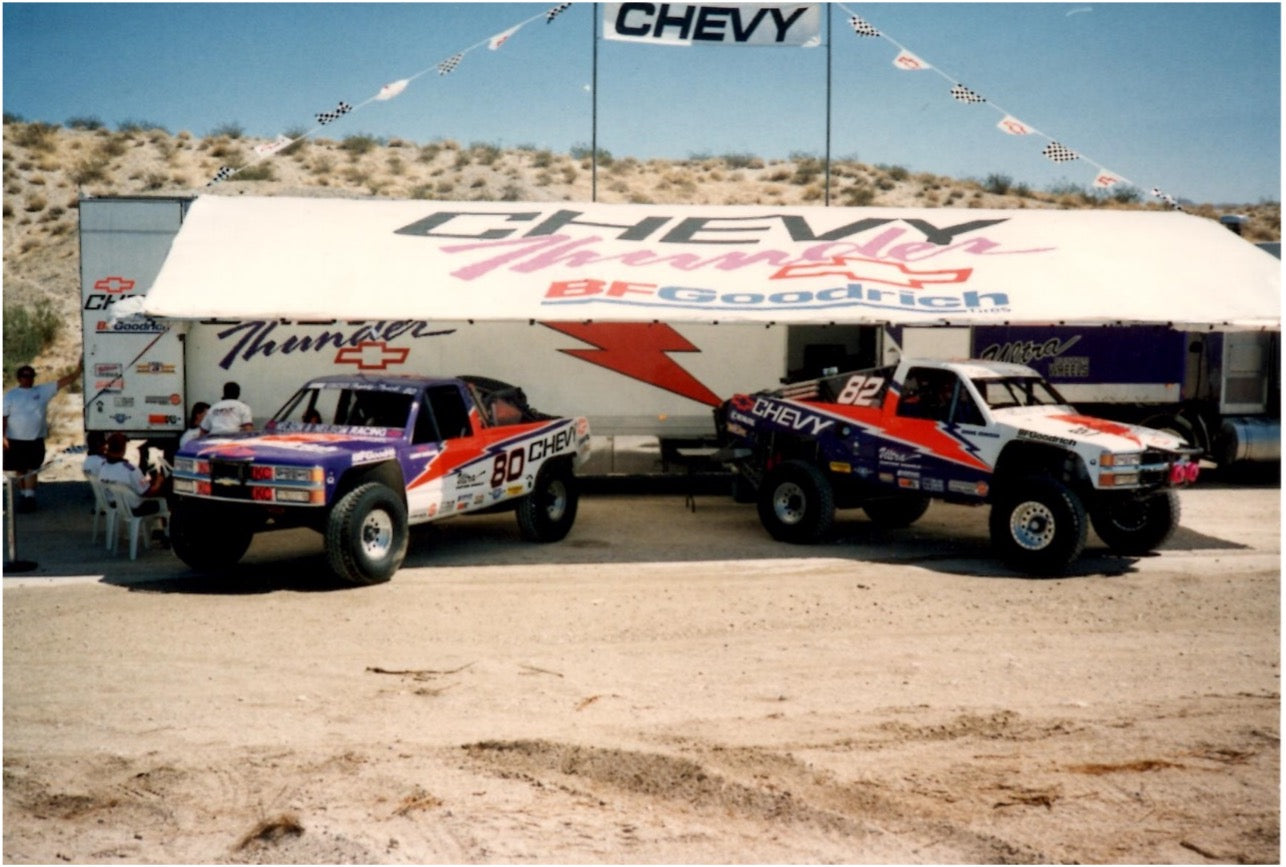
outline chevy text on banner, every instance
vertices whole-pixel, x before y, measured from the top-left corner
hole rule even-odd
[[[632,2],[604,4],[603,35],[605,39],[668,45],[717,44],[766,46],[800,46],[818,41],[820,30],[820,10],[817,4],[681,4]]]

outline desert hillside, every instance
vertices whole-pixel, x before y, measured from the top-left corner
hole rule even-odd
[[[268,142],[246,137],[232,124],[203,137],[126,123],[113,131],[93,119],[70,120],[65,126],[6,117],[3,129],[4,197],[3,201],[5,342],[4,375],[7,388],[14,368],[33,356],[43,378],[74,364],[79,352],[77,207],[81,196],[126,195],[226,195],[369,196],[444,200],[587,201],[593,194],[589,148],[563,153],[525,147],[503,150],[491,144],[436,141],[425,144],[358,134],[338,140],[306,138],[262,160],[254,149]],[[775,162],[745,154],[697,155],[682,161],[645,161],[598,152],[597,199],[604,202],[797,205],[825,203],[825,166],[818,156],[801,154]],[[830,203],[845,206],[877,205],[964,208],[1161,208],[1136,190],[1105,197],[1083,188],[1037,191],[1004,176],[959,180],[892,166],[844,160],[831,162]],[[1256,204],[1186,204],[1184,210],[1211,218],[1232,212],[1249,216],[1245,234],[1253,242],[1280,239],[1280,203]],[[207,186],[224,165],[238,170],[230,179]]]

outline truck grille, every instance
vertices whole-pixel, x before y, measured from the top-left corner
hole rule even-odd
[[[249,479],[251,463],[246,461],[211,460],[210,464],[211,470],[211,483],[214,495],[218,497],[251,500],[251,489],[247,483]]]

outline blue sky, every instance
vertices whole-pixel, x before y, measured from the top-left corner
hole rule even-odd
[[[970,179],[1000,174],[1039,189],[1066,184],[1089,187],[1101,165],[1147,191],[1154,187],[1195,202],[1249,203],[1281,200],[1281,17],[1278,3],[847,3],[831,5],[831,156]],[[231,123],[258,137],[314,129],[313,115],[345,101],[357,107],[389,82],[429,70],[393,100],[367,103],[319,132],[332,140],[359,133],[424,142],[440,139],[566,150],[589,145],[595,124],[591,94],[594,4],[577,2],[548,24],[542,15],[554,3],[215,3],[5,3],[3,7],[3,109],[26,119],[54,122],[93,116],[111,128],[131,119],[203,135]],[[666,47],[598,40],[597,145],[617,156],[683,158],[695,155],[753,154],[769,158],[825,153],[827,52],[824,48]],[[1001,134],[997,106],[1087,158],[1056,165],[1040,153],[1048,138]],[[898,49],[893,40],[946,74],[893,68]],[[889,38],[859,38],[847,24],[849,11],[863,17]],[[948,95],[954,80],[989,99],[987,104],[961,104]],[[486,39],[533,16],[538,16],[493,53]],[[437,63],[480,42],[448,76],[435,73]]]

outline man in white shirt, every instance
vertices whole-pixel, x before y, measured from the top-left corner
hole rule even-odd
[[[160,472],[154,472],[150,478],[125,458],[127,439],[123,433],[115,432],[108,436],[104,462],[97,475],[101,481],[126,483],[136,495],[135,501],[125,503],[135,515],[140,516],[153,513],[159,510],[165,477]]]
[[[47,409],[50,402],[59,390],[79,379],[83,358],[77,368],[54,382],[34,385],[35,369],[29,365],[22,365],[16,372],[18,386],[5,393],[3,400],[3,470],[19,474],[17,485],[21,494],[16,509],[23,512],[35,511],[36,503],[37,472],[45,460],[45,438],[48,434]]]
[[[238,431],[253,431],[253,417],[250,407],[239,400],[240,392],[239,384],[235,382],[227,382],[224,386],[222,399],[210,406],[200,424],[205,435],[234,433]]]

